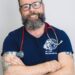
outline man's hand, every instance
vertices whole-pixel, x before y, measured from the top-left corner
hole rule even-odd
[[[59,52],[58,59],[59,63],[61,63],[62,67],[61,69],[55,72],[47,74],[45,75],[75,75],[74,70],[75,70],[74,65],[74,61],[72,55],[66,54],[65,52],[61,52],[60,54]]]
[[[47,62],[47,65],[49,69],[49,72],[54,72],[60,69],[61,68],[63,67],[61,65],[58,61],[54,60],[52,61]]]
[[[16,56],[11,54],[12,55],[7,54],[9,55],[3,56],[3,60],[7,63],[11,64],[12,65],[24,65],[24,64],[19,57]]]

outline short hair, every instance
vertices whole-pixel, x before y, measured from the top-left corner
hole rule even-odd
[[[19,5],[20,7],[20,0],[18,0]]]

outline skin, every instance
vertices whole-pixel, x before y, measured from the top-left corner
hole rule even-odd
[[[20,60],[21,59],[13,55],[6,55],[8,56],[3,56],[3,58],[5,61],[6,62],[8,63],[6,64],[10,63],[11,65],[5,70],[4,75],[39,75],[37,74],[42,75],[43,75],[49,72],[54,72],[60,69],[61,68],[61,64],[55,60],[46,62],[32,66],[27,66]],[[45,67],[45,68],[44,69],[44,67]],[[51,68],[50,69],[50,67],[51,67]]]
[[[74,70],[74,64],[73,57],[69,55],[68,56],[65,52],[61,52],[60,54],[59,52],[58,59],[60,64],[61,62],[62,68],[61,69],[55,72],[47,74],[48,75],[75,75]]]
[[[12,55],[8,55],[2,58],[6,61],[4,62],[6,62],[11,64],[12,65],[8,67],[8,68],[4,73],[4,75],[73,75],[74,73],[74,65],[72,56],[68,55],[64,52],[60,52],[62,53],[59,53],[58,57],[58,61],[54,60],[53,61],[49,61],[39,64],[32,66],[27,66],[20,60],[21,59],[17,57]],[[25,11],[22,9],[20,9],[21,16],[26,16],[33,12],[38,13],[36,12],[43,13],[44,13],[44,4],[42,4],[40,8],[36,9],[31,8],[30,10],[26,11]],[[37,38],[41,36],[44,32],[45,25],[44,23],[41,27],[35,30],[30,30],[26,29],[29,33]],[[22,5],[26,3],[30,3],[30,4],[39,0],[20,0],[20,5]],[[38,17],[34,15],[35,16],[30,17],[31,20],[34,20]]]
[[[21,14],[21,16],[25,16],[26,17],[31,13],[33,12],[38,13],[39,12],[40,13],[44,13],[44,4],[42,4],[40,8],[36,9],[32,8],[30,10],[26,11],[22,10],[24,9],[19,9]],[[34,30],[28,30],[27,28],[27,31],[31,34],[36,37],[40,37],[44,32],[45,25],[41,25],[43,26],[38,29]],[[28,3],[30,4],[37,1],[41,1],[39,0],[20,0],[20,5],[22,5]],[[32,18],[29,18],[33,20],[37,19],[37,16],[33,15]]]

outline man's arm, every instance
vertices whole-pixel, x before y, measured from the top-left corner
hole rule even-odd
[[[3,57],[3,58],[7,64],[11,63],[10,64],[6,70],[5,72],[4,70],[4,75],[43,75],[49,72],[53,72],[59,69],[60,69],[61,66],[60,65],[57,61],[53,60],[55,61],[50,61],[43,63],[32,66],[28,66],[24,65],[22,61],[17,57],[11,55],[9,56],[10,55]]]
[[[4,62],[3,60],[4,65],[3,63],[4,69],[4,75],[37,75],[39,72],[39,75],[41,74],[42,75],[42,72],[44,74],[48,72],[47,63],[44,63],[33,66],[28,66],[24,65],[22,61],[21,62],[20,58],[17,57],[12,55],[5,55],[7,56],[3,56],[3,58]],[[45,68],[44,69],[44,67],[45,67]]]
[[[46,63],[41,63],[43,64],[40,64],[33,66],[28,67],[30,66],[24,66],[20,65],[10,66],[4,73],[4,75],[39,75],[37,74],[42,75],[43,75],[47,73],[48,71],[49,73],[48,67],[47,69]],[[44,69],[44,67],[45,67],[45,68]]]
[[[74,72],[74,64],[73,57],[72,56],[65,53],[66,52],[61,52],[60,54],[59,52],[58,59],[59,63],[61,63],[62,67],[61,69],[55,72],[47,74],[48,75],[75,75]]]

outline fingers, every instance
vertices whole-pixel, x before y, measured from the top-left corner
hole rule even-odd
[[[24,65],[24,64],[19,57],[15,56],[14,56],[12,60],[13,61],[15,61],[11,63],[22,65]]]
[[[59,70],[61,67],[60,63],[56,61],[53,61],[54,65],[53,63],[53,68],[54,68],[53,72]]]
[[[61,64],[57,61],[53,61],[54,63],[54,68],[55,66],[57,70],[61,68]]]
[[[53,61],[49,61],[48,64],[50,71],[50,72],[54,72],[60,69],[61,67],[61,65],[58,61],[54,60]]]
[[[54,72],[60,69],[61,68],[60,64],[56,61],[52,62],[55,64],[52,65],[53,69],[52,72]]]

